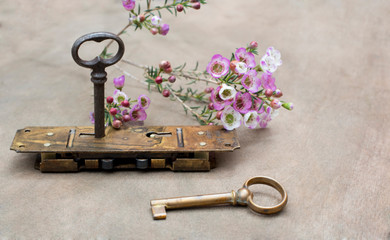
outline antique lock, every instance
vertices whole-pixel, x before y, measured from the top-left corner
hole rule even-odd
[[[76,63],[84,67],[92,69],[91,80],[94,84],[94,103],[95,123],[94,127],[27,127],[16,132],[11,148],[18,153],[39,153],[35,166],[42,172],[76,172],[83,170],[155,169],[170,169],[174,171],[208,171],[215,166],[215,152],[232,151],[240,147],[236,131],[227,131],[221,126],[126,126],[118,130],[104,125],[104,84],[107,79],[105,68],[114,64],[120,60],[124,53],[124,45],[121,39],[114,34],[105,32],[98,32],[85,35],[76,40],[72,48],[72,55]],[[107,39],[112,39],[118,43],[118,52],[111,59],[104,59],[99,56],[89,61],[82,60],[78,55],[78,50],[85,41],[93,41],[100,42]]]

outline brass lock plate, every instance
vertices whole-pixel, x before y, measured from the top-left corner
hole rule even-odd
[[[139,126],[125,127],[117,130],[110,127],[106,127],[106,136],[102,138],[94,138],[94,127],[28,127],[18,130],[10,149],[20,153],[40,153],[41,157],[37,165],[41,171],[54,172],[69,172],[87,169],[95,170],[100,169],[130,169],[135,168],[142,169],[151,168],[155,169],[166,168],[176,171],[207,171],[215,166],[214,152],[232,151],[240,147],[237,136],[235,131],[227,131],[220,126]]]

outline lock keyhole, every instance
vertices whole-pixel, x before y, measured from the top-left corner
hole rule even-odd
[[[145,134],[147,135],[146,136],[150,138],[166,137],[168,137],[172,136],[172,133],[170,132],[149,132]]]

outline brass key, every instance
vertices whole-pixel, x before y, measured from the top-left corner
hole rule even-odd
[[[272,214],[281,211],[287,203],[287,194],[282,185],[275,180],[271,178],[263,176],[254,177],[246,181],[242,188],[237,191],[232,190],[231,192],[226,193],[202,195],[164,199],[153,200],[150,202],[152,209],[152,213],[155,220],[166,219],[166,209],[173,209],[193,207],[208,206],[226,204],[247,206],[254,211],[263,214]],[[275,206],[267,207],[257,205],[253,201],[253,193],[247,188],[250,186],[255,184],[264,184],[275,188],[282,195],[282,201]]]

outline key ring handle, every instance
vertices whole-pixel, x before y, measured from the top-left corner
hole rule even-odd
[[[284,188],[280,183],[273,179],[269,177],[263,176],[256,176],[258,177],[249,178],[251,179],[247,180],[243,186],[243,188],[247,188],[250,193],[248,187],[255,184],[264,184],[269,186],[275,189],[281,194],[282,198],[281,202],[278,204],[274,206],[266,207],[255,204],[253,200],[253,194],[249,194],[248,198],[247,199],[247,204],[249,208],[256,212],[263,214],[271,214],[279,212],[284,208],[287,203],[288,199],[287,193]]]
[[[114,64],[119,61],[122,57],[125,49],[123,41],[116,35],[112,33],[106,32],[95,32],[88,34],[84,35],[77,39],[73,45],[71,50],[74,61],[79,65],[83,67],[90,68],[94,70],[103,69]],[[91,60],[87,61],[80,58],[78,54],[79,47],[85,42],[90,41],[100,42],[108,39],[112,39],[118,43],[118,51],[114,57],[107,59],[102,58],[98,56]]]

